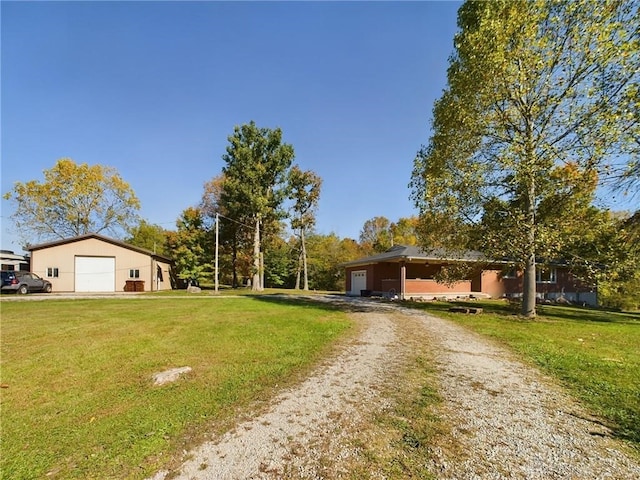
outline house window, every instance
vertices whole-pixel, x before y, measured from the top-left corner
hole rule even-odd
[[[139,269],[130,269],[129,274],[129,278],[139,278],[140,276],[140,274]]]
[[[47,267],[47,277],[50,278],[58,278],[59,276],[59,269],[56,267]]]
[[[557,273],[554,267],[548,268],[540,268],[536,270],[536,283],[556,283],[557,279]]]

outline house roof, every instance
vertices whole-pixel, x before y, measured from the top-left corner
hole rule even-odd
[[[446,260],[460,262],[490,262],[483,253],[476,251],[450,252],[444,249],[437,249],[425,250],[417,246],[408,246],[396,245],[384,252],[379,254],[344,263],[343,266],[346,267],[371,264],[385,262],[397,262],[404,261],[408,262],[419,261],[430,261],[428,260],[441,261]]]
[[[156,259],[171,263],[173,262],[170,258],[157,254],[149,250],[126,243],[109,237],[94,233],[90,233],[78,236],[30,246],[27,248],[30,252],[81,241],[93,238],[102,241],[150,256]]]
[[[27,262],[29,258],[24,255],[19,254],[15,254],[13,251],[7,250],[0,250],[0,258],[3,260],[7,260],[14,261],[14,260]]]

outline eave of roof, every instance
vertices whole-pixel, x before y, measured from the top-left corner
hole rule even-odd
[[[82,235],[35,245],[28,246],[28,250],[32,252],[36,250],[40,250],[53,247],[77,242],[93,238],[140,253],[145,254],[153,258],[165,261],[169,263],[173,263],[173,260],[167,257],[155,253],[149,250],[139,247],[108,237],[94,233],[90,233]]]
[[[397,245],[382,253],[348,262],[341,265],[345,267],[364,265],[386,262],[399,262],[404,261],[411,262],[418,261],[423,262],[430,261],[471,262],[504,263],[492,261],[484,256],[481,252],[475,251],[467,251],[456,253],[447,251],[443,249],[435,249],[426,251],[419,247],[415,246],[407,246]]]

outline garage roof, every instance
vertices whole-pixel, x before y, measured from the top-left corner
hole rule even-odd
[[[29,246],[27,250],[32,251],[44,249],[94,238],[115,245],[144,254],[148,255],[153,258],[167,262],[172,263],[171,259],[155,253],[149,250],[140,247],[134,246],[124,242],[95,233],[91,233],[87,234],[65,239]]]

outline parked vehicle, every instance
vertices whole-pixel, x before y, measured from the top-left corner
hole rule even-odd
[[[7,271],[3,270],[0,274],[1,280],[1,290],[3,293],[10,292],[22,294],[26,294],[30,292],[39,292],[50,293],[52,290],[52,284],[48,281],[31,272],[17,271]]]

